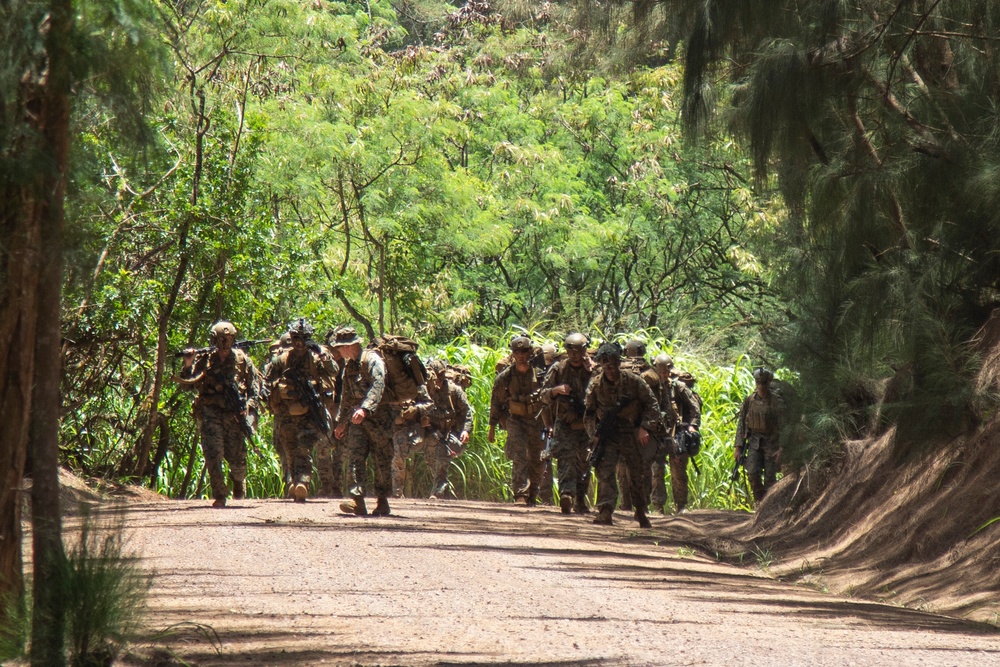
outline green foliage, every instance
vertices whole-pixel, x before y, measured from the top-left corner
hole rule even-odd
[[[6,623],[0,627],[0,660],[15,660],[28,658],[26,650],[31,628],[31,591],[26,591],[21,598],[5,596],[0,602],[4,609],[4,616]]]

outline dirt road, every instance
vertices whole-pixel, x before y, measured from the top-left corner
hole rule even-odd
[[[653,530],[639,530],[629,516],[619,513],[614,527],[597,527],[578,515],[562,516],[557,509],[468,502],[396,501],[388,518],[361,518],[340,514],[337,501],[316,500],[300,506],[286,501],[236,501],[224,510],[211,510],[204,501],[138,503],[128,505],[129,541],[155,576],[149,623],[154,630],[173,626],[165,637],[138,651],[129,665],[482,665],[710,665],[727,666],[1000,665],[1000,636],[995,629],[901,608],[836,597],[770,579],[759,569],[720,564],[671,540],[671,523],[688,518],[653,517]]]

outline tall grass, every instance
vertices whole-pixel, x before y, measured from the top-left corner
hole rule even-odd
[[[108,519],[99,521],[85,511],[78,539],[67,555],[64,577],[67,606],[67,642],[73,667],[96,667],[112,664],[128,642],[134,638],[140,627],[151,579],[140,567],[136,556],[126,552],[124,541],[124,516],[118,512]]]

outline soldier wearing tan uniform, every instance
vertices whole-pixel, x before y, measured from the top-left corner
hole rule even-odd
[[[779,396],[771,390],[770,386],[774,376],[770,370],[762,367],[754,369],[755,391],[745,399],[741,407],[736,434],[735,455],[738,461],[744,448],[746,448],[746,458],[744,466],[751,485],[755,503],[759,503],[776,480],[776,476],[780,460],[780,450],[779,439],[783,413],[783,405]]]
[[[247,419],[247,403],[256,399],[259,393],[259,377],[252,361],[243,350],[235,348],[236,327],[231,322],[221,321],[211,326],[210,335],[211,352],[198,355],[194,349],[185,350],[183,365],[178,382],[199,392],[194,407],[201,431],[201,443],[210,480],[215,507],[225,507],[229,491],[222,469],[223,458],[228,462],[232,481],[234,499],[242,499],[245,493],[246,463],[246,440],[252,432]]]
[[[495,442],[495,432],[498,425],[507,431],[506,455],[513,462],[512,485],[515,499],[524,498],[527,506],[537,505],[537,496],[542,473],[542,463],[540,455],[544,446],[542,439],[542,423],[539,416],[542,406],[538,398],[542,383],[539,370],[529,363],[532,347],[530,339],[524,336],[519,336],[512,339],[511,346],[514,362],[498,374],[494,382],[491,398],[490,421],[487,439],[491,443]]]

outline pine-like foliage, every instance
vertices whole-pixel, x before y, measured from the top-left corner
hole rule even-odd
[[[686,126],[694,135],[717,121],[725,121],[750,143],[759,184],[779,186],[790,212],[775,238],[769,264],[789,304],[790,323],[778,343],[789,366],[799,371],[811,442],[827,442],[836,436],[853,436],[891,423],[900,426],[900,443],[907,449],[931,433],[956,432],[981,417],[987,404],[969,388],[976,361],[968,342],[997,305],[1000,194],[997,101],[1000,97],[999,7],[989,0],[745,0],[665,0],[629,4],[633,25],[678,36],[684,41]]]

